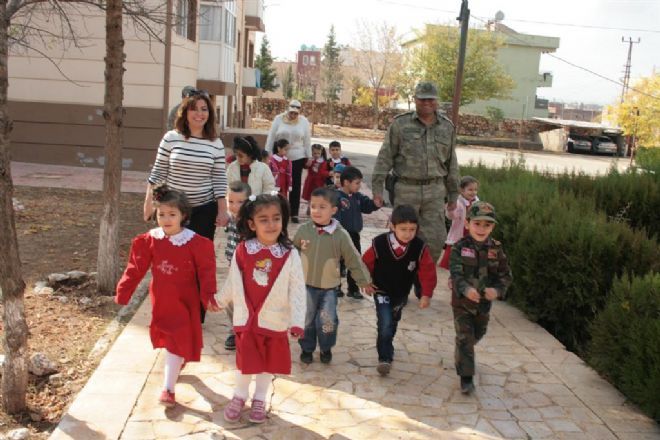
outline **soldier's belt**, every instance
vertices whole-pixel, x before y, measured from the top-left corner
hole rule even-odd
[[[437,177],[425,179],[417,179],[402,177],[398,177],[398,181],[405,184],[416,185],[427,185],[440,182],[442,178],[441,177]]]

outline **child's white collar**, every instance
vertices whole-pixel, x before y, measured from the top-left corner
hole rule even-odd
[[[317,164],[318,163],[323,163],[325,161],[322,156],[316,159]]]
[[[474,196],[476,197],[471,201],[467,200],[465,197],[460,194],[459,193],[458,200],[465,206],[467,206],[478,201],[480,201],[479,200],[478,196]]]
[[[191,229],[184,228],[178,233],[174,235],[170,236],[166,235],[161,227],[160,227],[149,230],[149,235],[154,238],[159,240],[167,237],[172,244],[179,247],[184,245],[190,241],[194,237],[195,233]]]
[[[320,229],[323,229],[326,233],[331,234],[336,230],[339,224],[338,220],[334,218],[331,218],[331,222],[327,225],[324,226]],[[316,228],[320,228],[319,227],[315,225]]]
[[[287,158],[285,154],[285,156],[279,156],[278,154],[274,154],[270,157],[273,157],[276,161],[280,162]]]
[[[338,157],[340,158],[334,159],[336,158],[331,158],[334,163],[337,164],[341,162],[343,157],[343,156]]]
[[[263,244],[256,238],[253,238],[245,241],[245,245],[247,253],[251,255],[258,253],[261,249],[268,249],[271,253],[271,254],[277,258],[283,257],[286,253],[287,249],[279,243],[267,246]]]

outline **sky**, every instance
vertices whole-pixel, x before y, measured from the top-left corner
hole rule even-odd
[[[560,46],[553,55],[618,82],[622,80],[629,45],[622,42],[622,37],[642,40],[632,48],[631,86],[638,79],[660,71],[660,0],[468,0],[471,15],[470,24],[483,26],[485,21],[494,17],[497,10],[504,13],[503,24],[519,32],[560,38]],[[265,0],[264,21],[272,55],[278,60],[294,60],[296,52],[302,45],[324,47],[331,24],[335,26],[338,44],[351,45],[354,41],[355,30],[361,20],[376,23],[386,22],[396,27],[399,34],[408,34],[412,28],[420,28],[426,23],[456,23],[461,1],[456,0]],[[622,86],[544,54],[541,58],[540,72],[550,71],[553,75],[553,87],[537,89],[539,97],[557,101],[604,105],[619,102]]]

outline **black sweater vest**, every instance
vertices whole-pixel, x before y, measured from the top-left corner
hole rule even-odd
[[[399,302],[407,297],[413,284],[418,268],[419,261],[426,244],[420,238],[416,237],[409,242],[405,252],[401,255],[397,257],[389,242],[389,233],[385,233],[374,238],[373,242],[373,246],[376,256],[373,278],[378,290],[383,294],[388,296],[394,300],[394,302]]]

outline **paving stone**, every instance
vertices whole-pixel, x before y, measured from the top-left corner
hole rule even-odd
[[[532,439],[543,438],[551,438],[554,434],[552,430],[543,422],[525,421],[521,421],[519,424],[521,428],[527,432]]]
[[[516,439],[527,438],[526,434],[520,427],[517,422],[508,420],[491,420],[491,424],[507,439]]]
[[[537,422],[543,421],[543,419],[540,412],[535,409],[531,408],[518,408],[516,409],[511,409],[511,414],[519,421],[539,421]]]
[[[569,420],[565,419],[556,419],[552,418],[545,421],[548,426],[555,432],[580,432],[582,431],[576,424]]]

